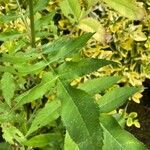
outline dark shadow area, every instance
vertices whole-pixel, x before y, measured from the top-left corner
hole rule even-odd
[[[139,104],[134,103],[136,102],[130,102],[129,107],[128,105],[128,110],[126,111],[131,112],[137,112],[138,114],[138,118],[140,122],[141,126],[141,128],[139,129],[135,127],[134,126],[129,128],[130,127],[126,127],[127,130],[131,133],[138,139],[145,144],[148,148],[150,150],[150,80],[147,79],[143,84],[145,88],[144,93],[143,91],[143,96],[141,100],[141,103]]]

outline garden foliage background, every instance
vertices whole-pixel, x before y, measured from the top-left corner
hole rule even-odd
[[[137,2],[137,6],[146,8],[143,10],[135,7],[135,11],[139,11],[139,16],[133,20],[134,14],[127,12],[124,15],[124,11],[120,14],[109,7],[104,0],[100,2],[95,1],[94,4],[91,0],[91,5],[83,0],[73,0],[71,4],[66,0],[62,1],[58,0],[34,0],[34,10],[36,46],[40,48],[43,45],[51,42],[63,36],[76,38],[86,32],[91,32],[95,33],[91,39],[90,39],[80,55],[91,58],[107,59],[115,62],[119,65],[107,65],[83,77],[79,77],[72,81],[71,85],[76,87],[80,84],[90,79],[106,76],[122,76],[123,78],[115,85],[108,89],[109,92],[117,87],[127,86],[139,86],[143,88],[129,99],[129,101],[135,103],[140,103],[142,96],[142,92],[149,87],[144,87],[143,83],[146,81],[149,82],[150,76],[150,39],[149,35],[150,21],[150,0],[141,0]],[[18,94],[23,92],[33,87],[38,84],[45,74],[46,70],[44,70],[45,64],[39,63],[33,66],[28,65],[23,68],[18,65],[22,60],[19,59],[23,53],[21,51],[26,52],[31,49],[29,40],[33,37],[30,36],[30,30],[29,23],[30,25],[29,12],[25,10],[29,8],[26,0],[4,0],[0,2],[0,58],[1,56],[0,64],[6,61],[5,65],[7,69],[0,67],[0,74],[1,78],[0,89],[1,87],[0,96],[1,103],[5,98],[8,104],[14,95],[14,87]],[[133,126],[140,128],[140,123],[136,112],[123,112],[127,109],[129,102],[110,113],[116,115],[123,115],[122,125]],[[38,102],[34,101],[26,108],[30,108],[33,110],[42,107],[44,101],[50,101],[55,98],[55,94],[48,94],[50,93],[44,95],[42,99]],[[8,74],[2,77],[3,70],[12,72],[17,70],[13,70],[9,69],[10,63],[17,63],[13,66],[18,69],[21,75],[19,76],[12,76]],[[3,136],[9,143],[13,143],[13,139],[8,139],[11,137],[6,130],[10,128],[2,127],[5,133]],[[1,95],[4,88],[4,84],[10,87],[9,93]],[[99,99],[105,93],[95,95],[95,99]],[[74,57],[77,61],[80,57],[78,53]],[[16,52],[20,52],[15,58],[13,57]],[[62,128],[62,124],[59,124],[58,131]],[[21,132],[17,133],[22,137]],[[67,58],[68,62],[71,58]],[[11,85],[7,85],[8,80],[8,84],[12,83]],[[40,60],[41,56],[37,58]],[[117,5],[116,10],[119,8]],[[37,57],[34,55],[31,57]],[[57,65],[57,63],[53,65]]]

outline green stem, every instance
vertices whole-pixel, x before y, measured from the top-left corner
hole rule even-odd
[[[37,47],[35,45],[35,31],[34,22],[34,18],[33,5],[33,0],[28,0],[29,7],[30,21],[31,35],[31,44],[33,48]]]

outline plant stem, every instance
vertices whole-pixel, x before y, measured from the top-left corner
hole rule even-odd
[[[34,22],[34,18],[33,5],[33,0],[28,0],[29,7],[30,21],[31,35],[31,45],[34,49],[36,47],[35,44],[35,31]]]

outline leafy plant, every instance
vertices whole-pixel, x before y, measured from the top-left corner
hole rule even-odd
[[[10,42],[10,51],[1,53],[0,65],[1,82],[0,86],[2,95],[0,106],[0,122],[4,140],[11,145],[12,148],[21,149],[31,148],[52,149],[64,149],[69,150],[73,148],[76,149],[87,150],[110,149],[111,146],[114,149],[145,149],[147,148],[129,133],[122,129],[116,119],[108,113],[123,105],[129,97],[130,97],[141,89],[137,87],[128,87],[116,88],[109,90],[114,85],[122,78],[118,76],[108,76],[89,80],[79,84],[77,87],[71,86],[71,82],[80,77],[84,77],[101,68],[108,65],[117,66],[117,63],[106,59],[88,58],[82,55],[82,49],[92,37],[94,33],[86,33],[76,38],[66,37],[60,37],[50,42],[51,43],[42,44],[42,35],[36,35],[34,25],[43,23],[46,18],[35,21],[33,14],[44,9],[49,1],[42,3],[42,0],[36,1],[37,3],[33,9],[33,0],[29,1],[29,12],[25,13],[21,12],[22,22],[28,25],[27,18],[30,18],[30,27],[28,26],[25,31],[17,34],[11,31],[4,32],[0,34],[0,40],[6,44],[8,40],[14,40],[15,44]],[[65,1],[61,2],[60,6],[63,12],[69,17],[71,21],[76,22],[88,13],[89,9],[95,2],[89,0],[85,2],[86,6],[85,10],[81,10],[77,0],[71,1]],[[101,97],[95,100],[95,94],[101,94]],[[55,27],[52,21],[49,26]],[[69,8],[65,10],[66,3]],[[53,13],[50,13],[49,15],[53,18]],[[75,10],[75,4],[79,8]],[[13,20],[18,16],[10,18]],[[41,38],[39,42],[36,37]],[[17,0],[18,7],[21,7]],[[72,14],[67,14],[70,10]],[[39,29],[39,34],[43,30]],[[6,146],[2,142],[1,146]],[[3,18],[7,18],[7,16],[3,16]],[[43,31],[44,37],[46,33]],[[72,15],[75,16],[72,20]]]
[[[150,63],[149,58],[149,40],[148,36],[149,26],[150,23],[148,19],[149,9],[144,10],[143,5],[146,9],[148,5],[149,6],[148,2],[145,2],[111,1],[104,0],[105,3],[102,1],[93,8],[89,9],[92,11],[87,11],[86,15],[83,15],[85,13],[81,13],[82,16],[80,20],[75,24],[74,34],[76,35],[80,30],[87,32],[94,32],[96,33],[92,36],[96,39],[91,41],[88,45],[88,49],[84,51],[84,54],[89,57],[94,57],[105,58],[119,62],[119,67],[111,67],[107,66],[102,69],[95,74],[100,76],[104,75],[115,75],[113,74],[124,76],[124,84],[136,86],[142,85],[146,78],[150,78],[149,76],[148,67]],[[139,91],[132,99],[134,102],[139,103],[142,96],[142,91]],[[80,5],[81,11],[85,12],[86,8],[86,2],[77,1]],[[118,13],[108,8],[107,6],[111,7],[115,10],[119,12]],[[72,13],[70,12],[68,8],[68,14]],[[67,17],[66,13],[63,14]],[[70,30],[72,34],[72,29],[70,29]],[[68,18],[71,22],[69,16]],[[137,14],[134,12],[138,12]],[[122,15],[126,17],[122,17]]]

